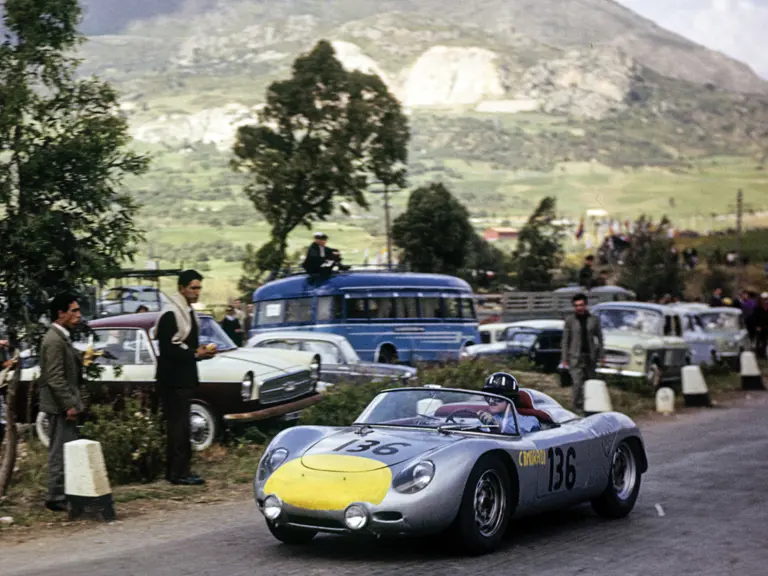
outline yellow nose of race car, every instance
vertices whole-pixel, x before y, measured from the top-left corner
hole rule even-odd
[[[264,490],[266,494],[274,494],[285,503],[300,508],[311,510],[340,511],[355,502],[366,502],[377,505],[382,502],[388,491],[392,481],[390,469],[378,461],[362,457],[342,455],[315,455],[295,459],[279,467],[266,483]]]

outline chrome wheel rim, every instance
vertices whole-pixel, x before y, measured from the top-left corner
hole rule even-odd
[[[614,453],[612,467],[612,482],[614,490],[618,499],[623,501],[628,499],[633,492],[636,484],[637,476],[637,467],[635,458],[633,452],[627,444],[622,443]]]
[[[482,474],[477,483],[474,495],[474,511],[476,528],[482,537],[491,537],[500,530],[506,509],[506,499],[502,482],[496,471],[488,470]]]
[[[191,441],[193,445],[198,446],[204,445],[208,441],[211,431],[211,425],[205,414],[193,408],[190,413],[190,431]]]

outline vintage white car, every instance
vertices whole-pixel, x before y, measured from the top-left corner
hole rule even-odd
[[[667,306],[634,302],[612,302],[599,304],[591,308],[591,312],[599,317],[604,337],[604,361],[598,365],[597,372],[604,375],[620,375],[624,377],[645,379],[655,390],[663,383],[680,381],[682,367],[693,362],[690,349],[683,336],[681,315],[674,308]]]
[[[198,363],[200,385],[195,390],[191,405],[192,443],[196,450],[208,448],[215,440],[224,427],[250,423],[290,415],[318,402],[322,396],[316,391],[321,364],[320,355],[299,351],[238,348],[210,315],[200,314],[200,344],[215,344],[219,352],[216,357]],[[95,362],[104,367],[100,379],[106,385],[110,396],[141,390],[154,390],[158,348],[153,332],[159,312],[115,316],[89,322],[91,334],[74,345],[82,351],[91,348],[104,355],[95,357]],[[35,365],[22,370],[22,388],[18,396],[20,404],[17,413],[21,416],[26,415],[27,384],[39,376],[39,368]],[[47,417],[35,409],[36,430],[42,442],[47,445]]]
[[[694,363],[699,364],[714,365],[724,363],[736,371],[740,368],[740,358],[741,352],[751,350],[752,347],[741,310],[728,307],[711,307],[704,304],[686,303],[673,305],[675,309],[679,310],[683,316],[684,337],[690,346]]]

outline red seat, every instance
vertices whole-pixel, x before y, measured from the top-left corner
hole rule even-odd
[[[525,391],[520,390],[519,401],[516,407],[518,414],[526,416],[535,416],[541,423],[553,423],[551,416],[547,413],[534,407],[531,396]]]

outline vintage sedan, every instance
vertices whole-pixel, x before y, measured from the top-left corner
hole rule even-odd
[[[622,518],[631,512],[638,497],[642,476],[649,469],[642,437],[635,423],[625,415],[611,411],[580,419],[543,392],[522,388],[517,406],[505,397],[481,392],[426,386],[386,390],[375,397],[363,412],[346,427],[300,426],[284,430],[272,440],[259,464],[254,477],[254,499],[273,537],[289,545],[307,544],[318,533],[380,537],[414,536],[446,533],[441,541],[473,554],[492,551],[499,546],[512,519],[589,501],[597,514],[606,518]],[[537,417],[542,429],[522,434],[518,425],[518,414]]]
[[[564,320],[538,320],[522,321],[508,324],[504,330],[503,339],[492,344],[479,344],[467,347],[461,352],[460,359],[467,360],[481,357],[506,358],[514,359],[521,358],[527,358],[533,364],[542,368],[547,371],[555,371],[560,363],[561,355],[561,348]]]
[[[321,364],[319,355],[303,352],[238,348],[210,315],[200,314],[200,342],[205,345],[215,344],[219,352],[216,357],[198,363],[200,386],[195,390],[191,405],[192,442],[195,449],[203,450],[212,444],[224,427],[250,423],[292,414],[318,402],[321,396],[316,391]],[[110,395],[115,396],[130,391],[154,389],[158,346],[154,336],[154,327],[159,316],[158,312],[117,316],[95,320],[89,323],[90,334],[76,342],[75,346],[83,351],[91,348],[101,355],[93,360],[104,368],[99,379],[106,385]],[[36,415],[36,429],[43,443],[47,443],[47,418],[43,412]],[[22,370],[22,382],[28,383],[39,375],[39,366]],[[23,390],[18,399],[25,403],[27,394]],[[24,407],[18,414],[27,413]]]
[[[690,346],[694,363],[698,364],[713,365],[725,364],[736,371],[740,368],[740,356],[743,351],[751,350],[752,345],[747,332],[741,310],[735,308],[721,307],[710,307],[704,304],[673,304],[674,308],[680,311],[683,319],[684,337]]]
[[[247,347],[252,348],[303,351],[319,355],[322,363],[322,382],[330,384],[342,382],[355,382],[362,383],[376,381],[395,380],[406,386],[417,377],[417,369],[409,366],[362,361],[347,339],[343,336],[331,333],[294,331],[275,331],[255,335],[248,342]]]
[[[631,302],[612,302],[599,304],[591,308],[591,312],[599,317],[604,337],[604,358],[597,368],[597,373],[605,375],[620,375],[626,377],[643,379],[655,389],[666,383],[680,383],[682,367],[692,363],[693,359],[688,345],[683,337],[683,332],[681,315],[672,307],[654,304]]]

